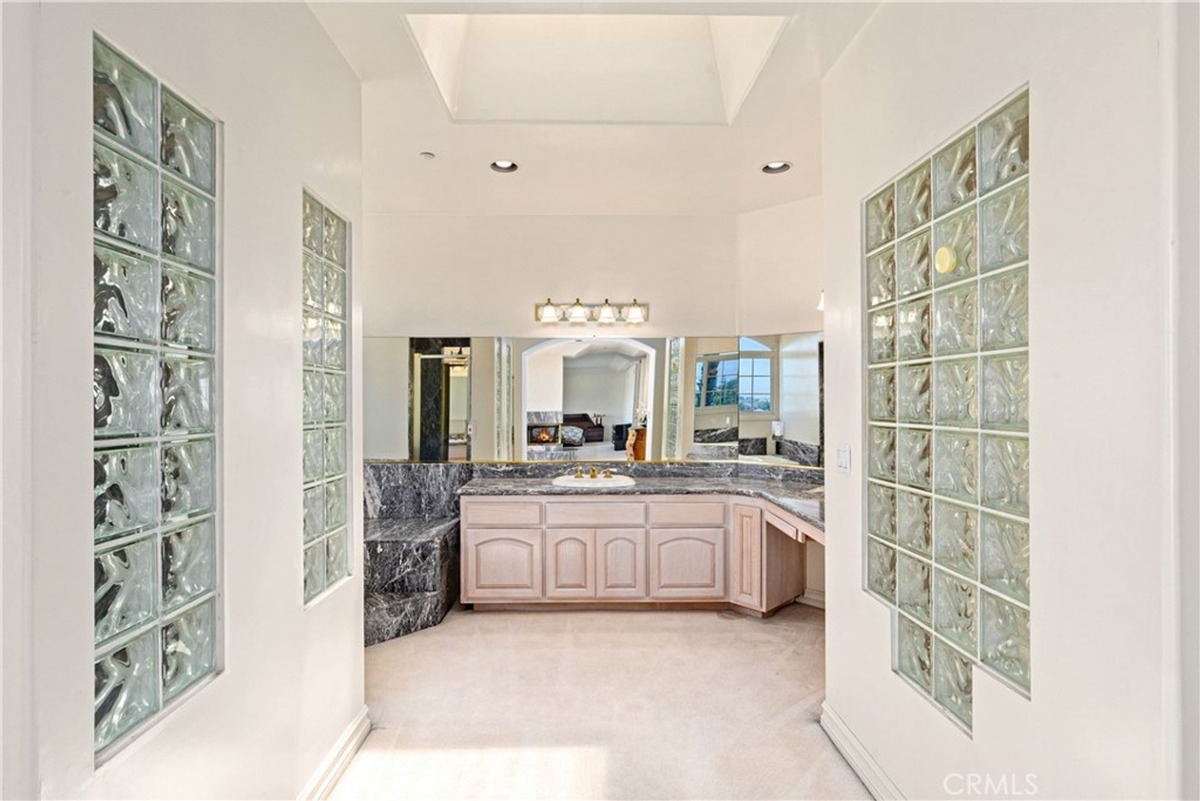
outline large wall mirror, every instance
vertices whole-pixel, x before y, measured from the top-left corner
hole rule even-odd
[[[823,462],[823,334],[819,332],[728,337],[645,338],[584,335],[541,339],[502,337],[441,338],[367,337],[364,344],[365,458],[422,461],[601,461],[656,460],[741,461],[822,466]]]

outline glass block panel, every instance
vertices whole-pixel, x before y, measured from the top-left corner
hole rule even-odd
[[[896,347],[899,359],[908,359],[925,357],[931,354],[931,314],[929,297],[900,305],[897,310]]]
[[[929,498],[898,489],[897,494],[897,543],[903,547],[927,557],[931,554],[932,543],[932,525],[931,502]]]
[[[940,286],[975,275],[977,270],[976,208],[972,206],[951,216],[945,217],[933,225],[934,272],[934,285]]]
[[[929,565],[900,551],[897,556],[897,586],[898,606],[902,611],[927,624],[931,623],[932,610],[931,570]]]
[[[209,272],[213,271],[215,246],[214,225],[214,210],[212,201],[172,181],[164,180],[162,184],[162,249],[164,254]]]
[[[988,587],[1025,603],[1030,601],[1030,555],[1029,528],[1027,524],[984,513],[982,517],[981,538],[982,563],[980,572],[982,582]]]
[[[978,423],[978,397],[977,362],[975,358],[940,361],[935,365],[935,420],[938,425],[973,427]]]
[[[974,434],[967,434],[938,430],[935,434],[935,458],[934,489],[938,494],[973,502],[978,496],[978,436]]]
[[[932,689],[932,636],[924,629],[901,615],[898,620],[897,667],[898,672],[910,679],[930,693]]]
[[[984,277],[981,282],[981,339],[983,349],[996,349],[1018,347],[1028,344],[1029,339],[1028,332],[1029,319],[1028,306],[1028,273],[1026,267],[996,275]]]
[[[307,194],[304,194],[302,204],[302,236],[303,246],[315,254],[322,255],[324,251],[324,232],[323,209],[320,203]]]
[[[325,306],[324,292],[326,267],[321,260],[305,253],[303,260],[302,283],[302,301],[305,306],[319,312]]]
[[[164,166],[208,192],[212,194],[215,184],[215,126],[210,120],[169,91],[164,89],[162,95],[162,126],[161,161]]]
[[[307,542],[320,536],[325,530],[325,514],[324,485],[318,485],[303,491],[303,507],[304,515],[303,524],[304,540]]]
[[[868,437],[868,473],[871,477],[894,481],[895,475],[895,458],[896,454],[895,429],[875,426],[870,426]]]
[[[324,289],[325,311],[329,314],[340,319],[345,319],[346,315],[345,301],[346,289],[346,277],[343,271],[327,264],[324,269]]]
[[[988,271],[1027,260],[1029,252],[1029,206],[1028,183],[1026,182],[984,199],[980,204],[981,270]]]
[[[867,584],[869,590],[890,603],[895,603],[895,581],[896,551],[889,546],[872,539],[867,540]]]
[[[325,487],[325,513],[324,518],[325,530],[331,530],[344,526],[347,520],[347,483],[345,478],[338,478],[328,482]]]
[[[303,479],[306,483],[322,478],[325,472],[324,457],[324,450],[325,432],[320,429],[303,431]]]
[[[97,660],[94,665],[94,740],[96,749],[100,750],[155,712],[158,707],[156,666],[158,649],[155,631],[151,631]]]
[[[346,418],[346,381],[343,375],[331,373],[326,373],[324,384],[324,404],[325,418],[327,422],[343,422]]]
[[[895,489],[871,483],[867,487],[867,501],[868,533],[892,542],[896,541],[896,510]]]
[[[931,215],[931,180],[929,163],[925,162],[899,180],[896,185],[895,211],[897,235],[902,236],[929,222]]]
[[[941,216],[974,199],[976,195],[976,156],[975,131],[971,130],[934,156],[932,177],[934,215]]]
[[[939,356],[959,354],[976,351],[977,345],[977,288],[973,282],[950,289],[937,291],[934,296],[934,352]]]
[[[981,186],[985,193],[1028,172],[1029,160],[1029,115],[1028,94],[1023,94],[982,123],[979,130],[980,142]]]
[[[973,509],[937,499],[935,503],[935,531],[934,535],[935,551],[934,559],[938,566],[951,569],[971,579],[975,578],[978,546],[978,513]]]
[[[129,148],[149,158],[153,157],[157,140],[156,81],[101,40],[95,39],[93,50],[93,123],[99,129],[119,140]]]
[[[896,372],[894,366],[868,370],[868,412],[870,420],[894,421],[896,417]]]
[[[345,427],[327,428],[324,433],[325,474],[329,476],[339,475],[346,472],[346,453],[347,447]]]
[[[323,401],[325,388],[324,374],[316,371],[305,370],[303,376],[303,423],[319,423],[324,415]]]
[[[869,317],[869,361],[873,363],[893,360],[895,356],[895,309],[884,309],[873,313]]]
[[[339,265],[346,265],[347,241],[347,227],[346,222],[336,215],[326,209],[324,213],[324,256]]]
[[[214,604],[210,601],[195,607],[162,627],[162,672],[164,700],[168,700],[213,671],[215,664],[215,647],[216,625]]]
[[[327,547],[325,541],[318,541],[304,550],[304,597],[306,603],[324,591],[326,584],[326,563]]]
[[[157,434],[158,386],[157,360],[152,352],[96,348],[94,352],[94,428],[96,437],[148,435]]]
[[[865,212],[866,224],[865,239],[867,251],[872,251],[893,239],[895,234],[894,195],[893,186],[890,185],[867,201]]]
[[[162,449],[162,482],[161,494],[163,515],[169,519],[179,519],[210,511],[214,500],[214,468],[215,458],[214,445],[211,438],[181,442],[165,443]]]
[[[110,451],[98,451],[94,455],[94,537],[98,541],[154,524],[158,517],[159,489],[157,448],[151,444],[142,447]]]
[[[923,364],[901,365],[898,369],[898,415],[901,422],[926,423],[931,422],[931,399],[932,395],[931,376],[931,364]]]
[[[324,364],[325,353],[324,344],[324,319],[318,315],[305,312],[303,316],[303,364],[308,365],[319,366]]]
[[[969,728],[972,724],[973,680],[973,669],[972,662],[939,638],[935,638],[934,651],[934,699]]]
[[[154,617],[156,610],[155,544],[152,537],[117,548],[96,553],[94,560],[94,637],[97,644]]]
[[[980,658],[983,663],[993,668],[1026,690],[1030,688],[1030,616],[1028,611],[988,593],[982,593],[982,610]]]
[[[872,307],[893,300],[896,295],[896,260],[894,248],[888,248],[866,259],[868,305]]]
[[[899,242],[896,247],[897,290],[899,297],[904,297],[928,290],[931,285],[930,231],[925,229]]]
[[[345,369],[346,363],[345,334],[345,324],[326,317],[324,321],[324,364],[328,367],[341,370]]]
[[[326,574],[327,584],[331,584],[348,575],[349,556],[348,551],[348,535],[346,529],[342,529],[330,535],[326,542]]]
[[[157,172],[97,143],[94,147],[94,226],[96,230],[151,250],[156,249],[158,240]]]
[[[1027,430],[1029,409],[1029,366],[1027,353],[1020,353],[985,357],[982,361],[982,423],[984,427],[1017,430]]]
[[[207,278],[176,268],[164,266],[162,273],[161,294],[163,307],[161,325],[161,337],[166,344],[191,348],[212,353],[215,348],[214,282]]]
[[[934,590],[934,627],[936,632],[963,648],[967,653],[974,654],[976,650],[977,591],[974,583],[961,579],[950,573],[935,569]]]
[[[94,332],[113,336],[153,342],[157,339],[158,325],[158,301],[159,297],[156,265],[153,261],[128,254],[97,244],[94,248]]]
[[[931,431],[919,429],[900,428],[897,433],[897,475],[898,483],[927,490],[930,488],[932,448],[931,443]]]
[[[194,525],[164,533],[161,538],[162,603],[164,610],[175,609],[188,601],[214,589],[216,585],[216,555],[214,525],[210,518]]]
[[[168,356],[162,359],[161,368],[162,401],[161,422],[164,433],[207,432],[213,429],[213,411],[212,407],[214,363],[211,359]]]
[[[981,503],[991,508],[1026,516],[1029,512],[1029,440],[1007,437],[983,436],[981,476]]]

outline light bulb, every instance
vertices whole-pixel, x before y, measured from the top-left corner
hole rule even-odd
[[[645,322],[645,311],[643,307],[637,303],[635,298],[633,303],[625,309],[624,316],[625,322],[629,324],[640,324]]]
[[[616,311],[606,298],[603,304],[600,308],[598,314],[597,322],[601,324],[612,324],[616,322]]]
[[[588,310],[578,299],[568,308],[567,316],[568,322],[575,324],[586,323],[588,319]]]
[[[539,322],[546,323],[554,323],[558,322],[560,315],[559,310],[548,297],[546,303],[540,307],[538,318]]]

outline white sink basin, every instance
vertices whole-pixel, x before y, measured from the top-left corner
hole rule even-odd
[[[586,476],[580,478],[573,475],[565,475],[554,478],[552,482],[553,486],[600,490],[622,487],[629,487],[635,485],[635,478],[624,475],[614,475],[610,478],[598,477],[593,479]]]

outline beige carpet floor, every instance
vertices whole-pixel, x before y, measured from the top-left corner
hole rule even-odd
[[[438,627],[366,649],[367,699],[374,728],[333,792],[333,799],[479,798],[666,799],[870,798],[817,723],[824,690],[824,613],[796,604],[763,621],[727,612],[454,612]]]

